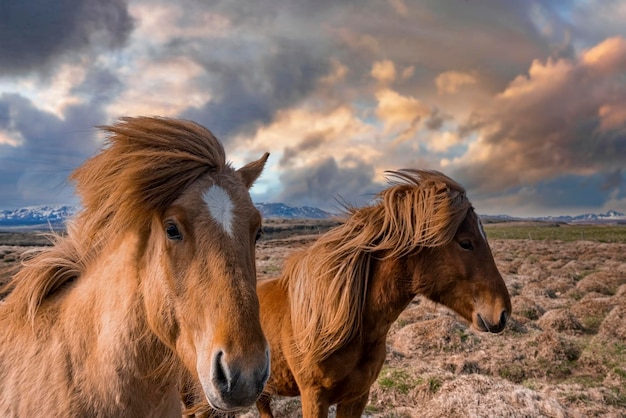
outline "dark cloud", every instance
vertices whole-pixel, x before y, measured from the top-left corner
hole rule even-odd
[[[301,153],[305,153],[313,151],[319,148],[326,141],[325,134],[327,133],[318,132],[314,132],[309,134],[300,142],[296,145],[292,147],[286,147],[283,152],[283,155],[279,163],[280,167],[289,167],[294,157],[296,157]]]
[[[436,131],[441,129],[444,123],[448,120],[452,120],[452,116],[443,114],[437,109],[434,109],[428,118],[425,123],[426,128],[431,131]]]
[[[2,11],[0,15],[0,71],[2,75],[14,74],[19,75],[25,72],[42,71],[72,55],[90,53],[101,48],[114,49],[124,45],[133,27],[133,22],[127,10],[126,0],[103,1],[99,0],[45,0],[11,1],[2,1]]]
[[[338,162],[334,158],[329,157],[313,165],[303,168],[287,170],[281,177],[283,190],[278,197],[278,201],[302,205],[312,205],[331,210],[337,210],[339,206],[337,200],[353,205],[363,205],[371,200],[381,187],[374,182],[375,170],[374,166],[356,158],[352,158]]]
[[[196,60],[203,65],[212,81],[212,92],[214,96],[211,101],[201,108],[194,108],[185,112],[183,116],[197,121],[213,129],[218,137],[225,138],[238,132],[253,132],[260,126],[272,121],[277,111],[295,105],[314,91],[319,80],[329,72],[330,62],[314,50],[299,42],[286,39],[277,39],[265,45],[259,45],[263,50],[254,52],[244,51],[234,43],[225,42],[222,46],[208,44],[201,53],[191,52]],[[228,57],[223,60],[216,59],[224,48],[228,49]]]
[[[588,176],[566,175],[539,182],[534,187],[534,204],[545,209],[552,209],[563,210],[574,207],[602,207],[604,203],[610,197],[608,191],[602,189],[603,174]]]
[[[619,189],[626,186],[622,172],[624,168],[619,168],[605,175],[605,178],[601,185],[601,190],[606,191],[610,191],[615,189]]]
[[[115,99],[123,90],[124,86],[117,76],[111,69],[94,66],[87,73],[85,78],[81,84],[74,87],[70,92],[86,98],[93,104],[105,104]]]
[[[96,138],[94,125],[100,124],[104,118],[103,112],[97,107],[88,105],[74,106],[67,109],[64,120],[55,115],[38,109],[27,99],[15,94],[2,94],[0,98],[0,115],[7,111],[12,115],[9,121],[4,118],[0,130],[19,134],[23,141],[21,145],[16,147],[0,144],[0,175],[2,187],[0,187],[0,206],[5,208],[46,203],[64,203],[72,200],[72,191],[67,182],[67,175],[95,151],[98,145]]]

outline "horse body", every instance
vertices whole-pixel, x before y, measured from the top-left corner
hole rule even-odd
[[[386,338],[390,327],[405,307],[419,294],[450,307],[480,331],[501,332],[511,311],[509,295],[495,264],[479,220],[458,184],[438,172],[418,171],[394,172],[402,181],[381,193],[379,205],[352,210],[344,224],[322,236],[310,247],[289,257],[280,279],[260,281],[257,288],[260,301],[262,326],[272,348],[271,377],[257,405],[262,417],[271,417],[270,400],[272,395],[301,396],[303,417],[327,417],[329,405],[337,404],[337,417],[359,417],[367,404],[369,389],[378,376],[386,356]],[[419,207],[429,208],[426,214]]]
[[[222,145],[206,129],[190,122],[158,118],[126,118],[120,124],[104,128],[112,134],[110,145],[73,174],[85,206],[64,237],[57,238],[56,244],[28,261],[9,285],[11,292],[0,306],[0,416],[181,416],[179,385],[183,375],[198,384],[198,390],[217,410],[230,410],[254,403],[268,377],[268,347],[259,322],[259,310],[255,287],[254,244],[261,220],[246,191],[260,174],[267,156],[236,171],[225,163]]]
[[[368,332],[357,335],[327,358],[320,361],[307,361],[293,344],[293,334],[288,310],[283,309],[288,305],[280,302],[289,297],[278,279],[262,280],[257,288],[261,306],[262,324],[270,342],[272,371],[270,379],[264,393],[258,401],[257,406],[262,417],[273,417],[269,404],[271,395],[292,396],[301,396],[303,417],[326,416],[330,405],[338,403],[337,416],[359,416],[367,401],[370,386],[374,383],[382,367],[386,354],[386,338],[390,327],[413,297],[408,294],[398,295],[393,300],[375,300],[370,296],[365,304],[369,307],[363,314],[362,325]],[[357,402],[355,414],[339,415],[343,411]],[[377,286],[379,281],[373,276],[371,287]],[[395,304],[395,310],[389,305],[380,305],[389,302]],[[372,295],[373,291],[368,291],[368,295]],[[360,402],[365,402],[361,409]]]

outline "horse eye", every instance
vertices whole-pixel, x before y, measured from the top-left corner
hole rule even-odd
[[[177,226],[173,223],[169,222],[166,225],[166,234],[169,239],[174,240],[182,240],[182,235],[179,230]]]
[[[264,232],[262,228],[259,228],[257,231],[255,238],[255,242],[257,242],[264,234]]]
[[[459,242],[460,247],[466,250],[473,250],[474,248],[470,240],[464,240]]]

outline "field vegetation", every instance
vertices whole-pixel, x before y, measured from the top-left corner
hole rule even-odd
[[[626,243],[626,225],[574,225],[559,223],[523,222],[513,222],[509,223],[495,223],[483,225],[490,239],[518,239],[541,240],[550,240],[570,242],[580,240],[584,241]]]
[[[555,224],[517,223],[485,225],[496,262],[512,297],[513,315],[503,334],[489,335],[473,331],[463,320],[447,309],[418,296],[393,324],[388,341],[386,362],[371,392],[366,414],[372,417],[626,417],[626,226],[587,226]],[[334,221],[304,221],[267,220],[265,234],[256,247],[259,279],[277,277],[289,253],[310,243],[319,235],[335,225]],[[18,268],[21,253],[43,244],[31,235],[0,235],[0,280],[8,278],[8,270]],[[297,398],[279,398],[274,401],[274,411],[278,417],[299,417],[299,402]],[[257,416],[252,408],[242,416]]]

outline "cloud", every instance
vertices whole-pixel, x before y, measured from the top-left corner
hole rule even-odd
[[[97,0],[58,0],[52,5],[45,0],[3,2],[3,9],[0,15],[0,71],[4,74],[18,75],[34,71],[49,71],[51,67],[71,57],[78,58],[85,55],[94,54],[94,51],[120,48],[125,44],[133,28],[133,21],[128,13],[126,2],[122,0],[115,0],[104,2]]]
[[[599,173],[621,169],[626,161],[626,139],[623,110],[626,105],[626,85],[623,81],[623,75],[626,70],[626,50],[623,39],[608,39],[572,59],[533,60],[527,75],[519,75],[500,93],[494,97],[490,107],[477,110],[460,132],[467,136],[471,131],[477,138],[468,146],[466,154],[453,160],[450,168],[471,187],[483,193],[498,193],[569,176],[591,176]]]
[[[440,153],[444,153],[450,150],[454,146],[460,143],[461,139],[456,132],[448,131],[442,132],[435,132],[430,134],[427,140],[426,145],[427,149],[433,152]]]
[[[623,69],[626,64],[626,39],[619,37],[613,37],[607,39],[599,44],[583,53],[581,61],[588,66],[593,67],[601,71],[613,72],[616,70]]]
[[[626,42],[625,7],[618,2],[474,2],[425,2],[357,0],[268,0],[263,2],[135,0],[131,1],[60,0],[52,10],[41,0],[8,4],[0,19],[0,127],[1,203],[61,199],[47,181],[62,182],[53,172],[67,173],[100,144],[91,126],[111,122],[120,115],[155,114],[192,119],[208,127],[225,143],[230,160],[237,166],[270,151],[270,164],[255,189],[273,193],[271,199],[308,199],[295,180],[303,181],[312,198],[328,199],[339,194],[358,197],[381,183],[383,170],[410,166],[443,169],[464,184],[475,198],[503,208],[540,208],[521,204],[519,196],[552,205],[545,193],[557,194],[558,186],[568,195],[560,200],[576,203],[570,181],[588,194],[593,187],[599,190],[590,201],[623,204],[624,134],[626,130],[626,87],[623,82]],[[325,168],[342,180],[324,177]]]
[[[385,88],[380,90],[375,94],[378,101],[378,105],[376,109],[376,115],[384,124],[387,133],[399,130],[400,132],[395,140],[401,142],[414,136],[417,131],[420,121],[431,114],[431,109],[425,104],[416,98],[412,97],[403,96],[391,89]]]
[[[372,77],[376,79],[380,83],[390,83],[394,81],[396,77],[396,72],[395,67],[392,61],[388,60],[384,60],[375,62],[372,68],[371,73]]]
[[[2,178],[2,204],[8,207],[37,204],[41,202],[50,203],[65,203],[74,201],[66,179],[70,172],[95,151],[101,141],[94,127],[102,120],[103,114],[97,107],[81,105],[67,107],[63,120],[53,113],[40,110],[29,100],[16,94],[1,94],[0,99],[0,120],[5,120],[0,125],[0,134],[14,138],[19,137],[19,144],[0,144],[0,178]],[[8,122],[1,116],[7,113],[11,115]]]
[[[405,0],[388,0],[391,5],[396,13],[401,16],[406,16],[409,14],[408,9],[404,1]]]
[[[624,184],[624,178],[622,173],[623,169],[621,167],[611,172],[607,173],[604,181],[601,186],[601,190],[609,190],[620,189]]]
[[[303,140],[294,146],[286,147],[283,152],[283,155],[279,163],[280,167],[289,167],[293,159],[297,157],[300,153],[307,152],[311,152],[316,150],[326,142],[326,136],[331,133],[328,131],[324,132],[313,132],[305,136]]]
[[[376,150],[375,135],[375,129],[361,120],[350,107],[341,106],[333,109],[316,110],[297,108],[280,111],[272,123],[259,129],[252,138],[242,139],[241,146],[249,149],[255,154],[270,150],[276,155],[282,152],[287,154],[284,162],[301,167],[311,164],[317,164],[320,159],[330,156],[341,158],[350,153],[357,153],[364,159],[370,161],[380,157],[380,150]],[[316,152],[298,152],[314,150]]]
[[[283,185],[283,190],[278,197],[278,201],[290,202],[300,205],[317,205],[327,210],[336,211],[340,208],[337,199],[355,205],[363,205],[372,199],[375,193],[380,190],[380,186],[373,181],[375,174],[374,166],[361,160],[357,157],[346,158],[338,163],[333,157],[328,157],[315,164],[299,169],[293,169],[285,172],[281,178]]]
[[[156,58],[137,61],[134,67],[118,72],[119,82],[126,86],[107,106],[108,113],[115,118],[121,116],[154,115],[174,117],[190,108],[200,108],[210,101],[211,95],[207,89],[202,89],[193,81],[197,78],[201,79],[204,71],[197,63],[185,57]]]
[[[478,81],[474,75],[467,73],[455,71],[447,71],[438,75],[435,80],[435,83],[440,94],[452,94],[457,92],[460,88],[464,86],[476,84]]]
[[[183,116],[197,121],[213,129],[218,137],[225,138],[241,132],[252,133],[261,126],[271,122],[279,110],[295,105],[315,90],[319,83],[330,71],[331,65],[329,60],[316,54],[295,40],[277,39],[267,53],[249,57],[249,60],[207,61],[204,57],[210,57],[215,51],[207,43],[207,50],[200,55],[194,53],[194,60],[203,66],[212,79],[211,86],[211,98],[204,106],[190,108],[183,112]],[[220,49],[227,47],[230,43],[226,42]],[[231,54],[238,50],[235,46]]]

